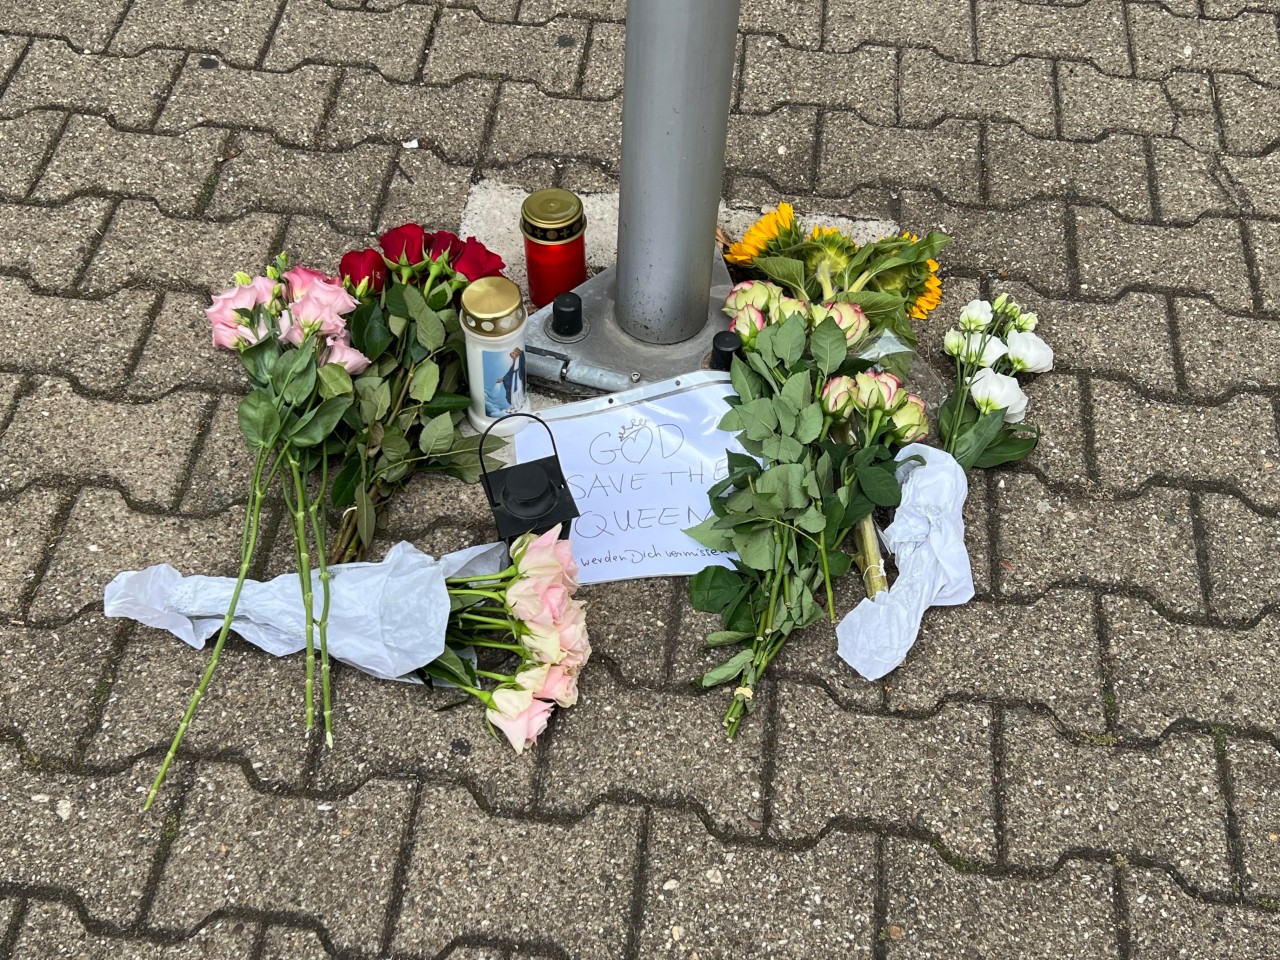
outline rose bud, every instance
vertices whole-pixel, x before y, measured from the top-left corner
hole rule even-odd
[[[789,319],[793,316],[800,316],[808,325],[810,312],[810,302],[787,296],[781,296],[770,306],[769,323],[779,324]]]
[[[748,280],[735,285],[726,299],[722,309],[727,315],[734,317],[743,307],[750,306],[765,311],[779,299],[780,291],[768,282]]]
[[[1034,331],[1038,323],[1038,318],[1035,312],[1027,312],[1019,315],[1013,322],[1014,329],[1021,332],[1029,332]]]
[[[945,334],[943,344],[945,352],[949,355],[955,357],[959,357],[964,353],[967,341],[966,335],[959,330],[955,329],[951,329]]]
[[[500,275],[505,268],[505,264],[501,257],[488,250],[483,243],[473,237],[468,237],[464,242],[463,247],[453,264],[453,269],[469,281],[473,281],[490,276]]]
[[[821,405],[824,412],[829,415],[841,419],[847,419],[853,410],[854,404],[855,380],[847,376],[838,376],[829,380],[823,389],[821,397]]]
[[[749,305],[742,308],[736,313],[730,326],[731,330],[740,335],[744,348],[750,349],[754,344],[758,332],[763,329],[766,324],[765,314],[758,308]]]
[[[905,394],[901,389],[902,383],[895,375],[885,372],[877,373],[860,373],[855,376],[854,409],[863,413],[875,411],[892,412],[905,398]]]
[[[422,263],[425,256],[424,249],[427,243],[427,236],[425,231],[419,224],[407,223],[387,231],[379,239],[379,244],[387,260],[396,265],[403,266],[414,266]]]
[[[355,292],[357,296],[380,293],[384,288],[387,276],[386,264],[382,254],[374,249],[352,250],[342,256],[339,266],[339,275]]]
[[[928,434],[928,424],[925,401],[919,396],[908,393],[904,402],[892,414],[890,419],[893,429],[890,438],[893,443],[905,445],[925,439]]]
[[[978,300],[972,300],[962,310],[958,320],[958,324],[961,330],[972,333],[984,330],[991,324],[993,316],[992,305],[986,301]]]

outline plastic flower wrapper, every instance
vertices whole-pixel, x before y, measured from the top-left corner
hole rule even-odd
[[[504,735],[518,754],[537,741],[556,706],[567,709],[577,701],[577,677],[592,653],[585,621],[585,604],[573,598],[578,589],[578,571],[569,540],[559,540],[560,525],[539,535],[526,534],[512,543],[510,567],[489,576],[460,576],[447,581],[451,606],[446,651],[423,671],[426,675],[460,689],[484,703],[488,726]],[[469,655],[474,650],[496,651],[515,667],[510,673],[479,668]]]
[[[1039,321],[1034,313],[1023,312],[1017,302],[1004,293],[991,302],[976,300],[964,306],[957,321],[959,329],[949,330],[944,337],[944,351],[954,359],[957,380],[950,397],[940,409],[939,426],[945,450],[953,455],[965,471],[1024,459],[1038,445],[1039,429],[1025,422],[1029,403],[1016,375],[1046,372],[1053,368],[1053,349],[1033,331]]]

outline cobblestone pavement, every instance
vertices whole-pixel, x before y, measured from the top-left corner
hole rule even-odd
[[[210,288],[282,247],[330,269],[343,249],[404,218],[456,226],[469,184],[482,178],[592,190],[616,187],[624,0],[9,0],[0,14],[0,614],[0,958],[718,958],[1273,958],[1280,953],[1280,502],[1280,41],[1278,0],[744,0],[726,191],[739,204],[792,199],[806,212],[875,216],[949,232],[945,302],[925,331],[930,351],[959,305],[1000,285],[1037,309],[1060,364],[1031,388],[1046,441],[1027,464],[983,476],[967,508],[979,597],[931,618],[911,659],[883,683],[865,684],[835,658],[830,627],[801,636],[780,660],[758,716],[734,745],[718,734],[721,695],[690,692],[708,619],[688,608],[684,582],[644,581],[589,592],[597,648],[580,703],[523,759],[484,736],[475,711],[437,712],[431,695],[339,672],[335,751],[301,735],[299,667],[233,646],[156,812],[141,814],[141,798],[203,661],[166,636],[100,617],[101,587],[118,570],[167,560],[191,571],[232,572],[247,463],[234,418],[239,372],[211,351],[200,309]],[[421,480],[394,510],[389,535],[444,550],[491,536],[475,490]]]

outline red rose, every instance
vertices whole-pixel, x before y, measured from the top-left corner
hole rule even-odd
[[[464,250],[464,242],[451,232],[442,230],[435,233],[432,238],[430,250],[430,259],[439,261],[443,255],[447,261],[452,261]]]
[[[473,282],[486,276],[500,275],[505,268],[505,264],[502,258],[488,250],[480,241],[473,237],[467,237],[462,250],[453,266],[455,271]]]
[[[387,260],[394,264],[418,265],[424,261],[424,249],[428,242],[427,235],[422,227],[417,224],[407,223],[387,231],[378,240]]]
[[[374,248],[347,252],[340,260],[339,275],[354,288],[358,288],[362,281],[369,281],[365,292],[377,294],[383,290],[387,275],[386,265],[382,254]]]

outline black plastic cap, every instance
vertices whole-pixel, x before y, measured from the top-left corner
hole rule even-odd
[[[730,371],[733,356],[741,350],[743,345],[739,334],[731,330],[718,333],[713,337],[710,364],[711,369],[721,371]]]
[[[551,331],[557,336],[566,338],[578,336],[583,330],[582,304],[581,296],[573,292],[566,292],[555,297],[552,308]]]

